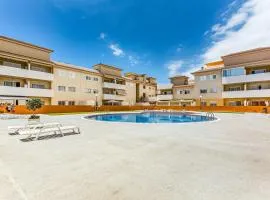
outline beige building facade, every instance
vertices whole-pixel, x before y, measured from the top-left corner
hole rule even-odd
[[[124,76],[122,69],[114,66],[103,64],[96,64],[91,68],[83,67],[51,60],[51,55],[53,50],[13,39],[8,37],[0,36],[0,103],[8,103],[18,105],[25,105],[30,98],[39,98],[43,101],[45,105],[87,105],[91,106],[110,105],[129,105],[142,104],[147,105],[152,104],[186,106],[270,106],[270,47],[253,49],[222,56],[220,61],[208,63],[198,71],[193,72],[194,80],[190,80],[188,76],[176,76],[170,78],[170,84],[164,85],[158,85],[156,79],[145,74],[127,73]]]
[[[5,37],[0,35],[0,103],[5,103],[17,105],[25,105],[30,98],[39,98],[43,101],[45,105],[89,105],[93,106],[108,105],[135,105],[137,96],[137,82],[131,78],[122,75],[122,70],[113,66],[102,64],[95,65],[92,69],[85,67],[78,66],[61,62],[52,61],[50,56],[53,50]],[[155,89],[145,89],[146,96],[151,96],[155,94]],[[152,86],[151,82],[153,78],[146,77],[147,86]]]
[[[165,85],[158,85],[158,89],[157,102],[158,105],[165,105],[184,106],[193,106],[196,104],[194,90],[194,82],[189,80],[189,77],[185,76],[174,76],[176,77],[171,77],[170,80],[171,84]]]
[[[49,49],[30,44],[2,36],[0,36],[0,103],[9,103],[17,105],[24,105],[29,98],[33,98],[38,97],[43,101],[45,105],[50,105],[54,92],[52,87],[52,83],[54,79],[53,69],[54,63],[50,59],[50,55],[53,51]]]
[[[84,67],[74,66],[74,65],[57,62],[53,62],[55,63],[54,68],[54,78],[53,85],[54,95],[52,99],[52,105],[89,105],[93,106],[98,105],[102,105],[102,79],[101,75],[98,71]]]
[[[223,91],[222,96],[224,100],[224,104],[228,106],[270,106],[270,47],[267,48],[259,48],[227,55],[222,57],[224,64],[224,68],[222,72],[223,77],[222,78]]]
[[[136,102],[139,103],[146,103],[144,102],[151,103],[156,103],[157,99],[156,97],[157,95],[157,83],[155,78],[147,76],[146,74],[127,73],[126,72],[125,77],[126,77],[133,81],[136,85]]]
[[[204,106],[223,106],[222,91],[223,91],[222,84],[222,70],[224,66],[223,62],[221,61],[217,61],[219,62],[210,63],[206,64],[202,69],[192,73],[194,76],[194,94],[196,101],[196,105],[199,106],[199,105]]]
[[[96,70],[101,74],[102,78],[102,105],[135,105],[136,101],[136,83],[132,80],[122,75],[122,69],[113,66],[102,64],[98,64],[94,66],[95,71]]]

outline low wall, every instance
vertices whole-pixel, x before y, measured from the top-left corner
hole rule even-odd
[[[197,106],[189,106],[185,107],[175,106],[100,106],[102,107],[98,107],[98,111],[123,111],[146,110],[160,110],[164,109],[169,110],[175,110],[198,111],[204,111],[209,112],[207,111],[216,112],[248,112],[265,113],[265,109],[266,110],[270,113],[270,107],[260,106],[219,106],[213,107],[205,106],[201,107]],[[49,106],[44,106],[40,109],[36,111],[37,114],[58,113],[64,113],[85,112],[93,112],[95,111],[95,107],[91,106],[61,106],[47,105]],[[17,114],[31,114],[32,112],[28,110],[27,110],[25,106],[16,106],[15,109],[14,113]],[[0,106],[0,111],[5,112],[7,112],[4,106],[2,106],[1,108]]]

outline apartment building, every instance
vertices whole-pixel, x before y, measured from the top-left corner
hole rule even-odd
[[[94,66],[95,71],[96,70],[101,74],[102,78],[102,91],[103,95],[102,102],[103,105],[134,105],[136,102],[136,84],[133,80],[126,77],[122,76],[122,69],[113,66],[102,64],[98,64]]]
[[[11,103],[17,105],[25,105],[29,98],[39,98],[47,105],[134,105],[137,103],[156,103],[164,105],[196,106],[270,106],[270,47],[253,49],[223,56],[221,61],[208,63],[199,70],[192,73],[194,76],[194,81],[190,81],[188,77],[184,76],[177,76],[170,78],[171,83],[166,85],[157,85],[156,79],[145,74],[127,73],[123,76],[122,69],[110,65],[100,64],[94,65],[92,69],[85,67],[77,66],[60,62],[52,61],[51,56],[53,50],[2,36],[0,36],[0,103]]]
[[[222,71],[224,67],[224,65],[223,61],[216,61],[218,62],[214,62],[208,63],[201,69],[192,73],[194,76],[194,96],[196,99],[196,105],[199,106],[199,105],[204,106],[223,106],[223,101],[222,94],[223,90],[222,83]]]
[[[173,99],[173,91],[172,84],[158,84],[157,87],[157,103],[160,105],[169,105],[170,103]]]
[[[158,85],[157,96],[157,104],[160,105],[165,105],[184,106],[192,106],[196,104],[194,93],[194,85],[193,81],[189,81],[189,77],[185,76],[175,76],[170,78],[170,80],[171,84],[163,85]]]
[[[149,77],[145,74],[127,73],[124,75],[130,80],[134,81],[136,85],[136,102],[139,103],[145,102],[154,103],[157,101],[156,94],[157,96],[157,83],[155,78],[151,77]]]
[[[0,36],[0,103],[9,103],[17,105],[25,105],[27,100],[31,98],[39,98],[47,105],[135,105],[137,96],[141,95],[146,97],[155,95],[156,88],[154,83],[156,79],[143,75],[137,75],[144,78],[142,81],[133,79],[122,75],[122,70],[113,66],[102,64],[97,64],[91,69],[61,62],[51,61],[50,57],[53,50],[2,36]],[[139,89],[140,93],[137,94],[137,86],[143,89]],[[141,86],[142,83],[146,86]]]
[[[53,84],[54,95],[52,98],[52,105],[86,105],[97,106],[102,105],[102,76],[97,70],[84,67],[76,66],[69,64],[58,62],[54,62],[54,79]]]
[[[52,87],[52,83],[54,79],[53,69],[54,63],[50,59],[50,54],[54,51],[49,49],[41,47],[31,44],[13,39],[2,36],[0,36],[0,103],[10,103],[16,105],[21,105],[25,104],[28,99],[34,97],[38,97],[47,105],[51,105],[51,100],[54,94]]]
[[[222,82],[223,88],[222,97],[224,100],[224,105],[231,106],[270,106],[270,48],[268,47],[266,48],[258,48],[231,54],[222,57],[224,64],[224,69],[222,69]]]
[[[189,80],[189,77],[185,76],[176,76],[170,78],[172,86],[173,94],[173,98],[175,102],[174,104],[177,105],[177,104],[181,106],[194,106],[196,103],[195,91],[194,86],[194,82],[193,80]]]

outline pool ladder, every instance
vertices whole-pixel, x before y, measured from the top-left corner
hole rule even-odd
[[[207,112],[206,115],[207,118],[211,120],[214,120],[215,118],[215,116],[213,112]]]

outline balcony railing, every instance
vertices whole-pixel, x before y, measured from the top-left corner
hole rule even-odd
[[[173,95],[171,94],[167,94],[169,95],[157,95],[157,100],[160,101],[172,100],[173,99]]]
[[[255,82],[266,81],[270,81],[270,73],[260,73],[258,74],[252,74],[246,75],[234,76],[226,77],[222,77],[222,84],[229,84],[238,83]]]
[[[156,102],[157,100],[157,96],[152,96],[154,97],[148,97],[148,101],[152,102]]]
[[[118,89],[125,90],[126,89],[126,85],[113,83],[105,82],[104,81],[103,87],[105,88]]]
[[[53,90],[51,89],[39,89],[35,88],[19,87],[18,87],[0,86],[0,94],[2,95],[11,96],[15,96],[32,97],[53,97]]]
[[[53,74],[44,72],[37,71],[25,69],[18,68],[6,66],[1,65],[0,68],[0,75],[7,76],[18,77],[23,78],[36,79],[40,80],[53,81]]]
[[[266,97],[270,97],[270,89],[263,89],[259,90],[249,90],[233,91],[223,91],[222,94],[222,98],[255,98]]]
[[[121,101],[125,100],[125,96],[122,96],[114,94],[104,94],[103,96],[103,100],[117,100]]]

